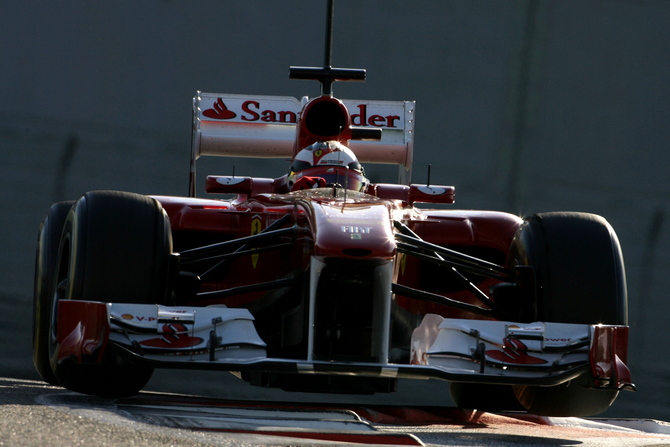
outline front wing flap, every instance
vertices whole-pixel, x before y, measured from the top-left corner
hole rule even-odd
[[[584,374],[593,376],[593,386],[601,388],[634,389],[626,363],[628,326],[581,325],[554,323],[521,323],[492,321],[445,319],[437,315],[426,315],[421,325],[414,331],[411,344],[411,364],[314,361],[270,358],[266,354],[266,345],[256,332],[251,314],[248,310],[215,306],[205,307],[169,307],[157,305],[118,304],[81,301],[60,301],[58,315],[59,362],[67,358],[80,362],[100,362],[105,349],[131,362],[145,367],[299,374],[316,374],[419,379],[439,379],[451,381],[496,384],[550,386],[561,384]],[[96,347],[95,355],[91,355],[91,346]]]

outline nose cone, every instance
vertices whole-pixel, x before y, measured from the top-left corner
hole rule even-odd
[[[316,222],[314,255],[323,258],[340,258],[344,257],[372,259],[390,259],[394,257],[396,250],[389,210],[385,203],[367,204],[348,204],[344,206],[340,203],[322,203],[314,207]]]

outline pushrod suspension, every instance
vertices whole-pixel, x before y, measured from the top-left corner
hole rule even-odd
[[[182,265],[198,262],[206,258],[222,253],[228,253],[232,250],[237,249],[244,249],[247,245],[252,244],[255,246],[271,243],[276,239],[285,236],[294,236],[297,231],[297,226],[293,226],[285,229],[274,229],[281,227],[290,219],[290,215],[286,215],[281,219],[270,226],[260,233],[256,235],[201,247],[184,251],[180,253],[181,261]]]

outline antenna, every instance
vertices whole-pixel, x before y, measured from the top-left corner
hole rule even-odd
[[[431,168],[431,164],[428,165],[427,179],[426,186],[428,187],[430,186]]]
[[[337,81],[345,81],[364,82],[366,77],[366,71],[363,69],[345,69],[332,67],[332,42],[333,30],[334,0],[328,0],[327,9],[327,13],[325,43],[324,68],[314,67],[291,66],[289,75],[290,79],[317,80],[321,83],[321,95],[325,95],[332,96],[332,84]]]
[[[336,174],[336,179],[335,183],[333,187],[333,197],[336,198],[336,193],[337,187],[339,184],[339,171],[341,159],[341,152],[342,151],[338,150],[338,162],[336,168],[335,166]]]
[[[333,0],[328,0],[327,8],[327,12],[325,44],[324,67],[332,67],[332,47],[333,25],[334,8],[334,4]]]
[[[344,197],[342,209],[342,212],[344,212],[345,204],[346,206],[347,196],[348,183],[349,173],[349,168],[350,167],[346,166],[346,173],[344,189]]]

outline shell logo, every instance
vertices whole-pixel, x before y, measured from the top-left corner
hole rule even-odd
[[[121,315],[122,318],[126,320],[132,320],[134,318],[133,315],[129,314],[125,314]]]

